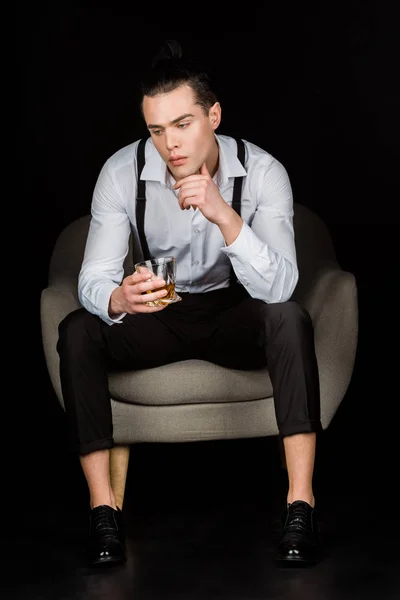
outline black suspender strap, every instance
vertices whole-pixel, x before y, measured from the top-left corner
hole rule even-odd
[[[239,216],[241,213],[241,197],[243,176],[235,177],[232,203],[232,207],[237,213]],[[245,163],[245,150],[244,143],[241,138],[236,139],[237,145],[237,154],[240,161],[243,167]]]
[[[136,218],[137,228],[142,250],[144,260],[147,260],[151,258],[144,231],[144,222],[146,202],[146,184],[145,180],[141,180],[140,178],[145,162],[145,146],[147,139],[143,138],[139,142],[137,149],[137,186],[136,209]]]
[[[233,196],[232,201],[232,208],[236,211],[239,216],[241,215],[241,200],[242,188],[243,176],[235,177],[234,184]],[[239,138],[236,139],[237,145],[237,156],[244,168],[245,162],[245,149],[243,140]],[[237,277],[235,273],[232,264],[231,269],[230,282],[231,286],[238,285]]]

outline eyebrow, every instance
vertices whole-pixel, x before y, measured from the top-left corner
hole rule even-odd
[[[184,119],[190,117],[194,117],[194,115],[189,113],[186,113],[171,121],[170,124],[171,125],[175,124]],[[158,128],[161,129],[164,127],[162,125],[152,124],[148,124],[148,129]]]

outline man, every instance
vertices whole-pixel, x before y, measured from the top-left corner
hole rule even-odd
[[[318,560],[319,550],[312,483],[317,432],[320,428],[319,383],[311,318],[291,297],[298,280],[293,224],[293,198],[286,169],[269,153],[244,140],[244,167],[237,156],[239,141],[215,133],[221,121],[221,107],[209,85],[208,77],[184,64],[179,45],[168,41],[142,84],[142,113],[150,134],[145,146],[145,165],[139,179],[146,182],[146,219],[139,222],[135,210],[138,181],[136,174],[138,141],[118,151],[104,163],[93,193],[91,222],[78,287],[82,308],[69,314],[60,325],[58,347],[62,388],[72,445],[78,454],[90,492],[90,561],[92,565],[125,561],[123,521],[110,483],[109,452],[113,445],[111,413],[107,374],[112,369],[146,368],[196,357],[226,366],[243,369],[268,366],[273,386],[277,423],[284,446],[289,482],[282,535],[276,559],[284,564],[313,564]],[[124,278],[123,266],[130,233],[141,242],[142,255],[177,257],[177,290],[183,302],[154,308],[146,303],[164,297],[163,281],[149,281],[145,274],[133,273]],[[243,177],[240,212],[232,204],[234,180]]]

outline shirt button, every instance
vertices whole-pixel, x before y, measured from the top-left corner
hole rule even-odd
[[[195,228],[197,229],[194,229],[194,233],[199,233],[199,229]]]
[[[200,264],[199,263],[198,259],[197,261],[196,259],[193,264],[196,265]]]

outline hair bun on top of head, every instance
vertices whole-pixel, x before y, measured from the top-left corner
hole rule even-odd
[[[166,40],[154,58],[151,66],[154,67],[159,63],[168,60],[177,60],[181,59],[182,55],[182,49],[179,43],[175,40]]]

